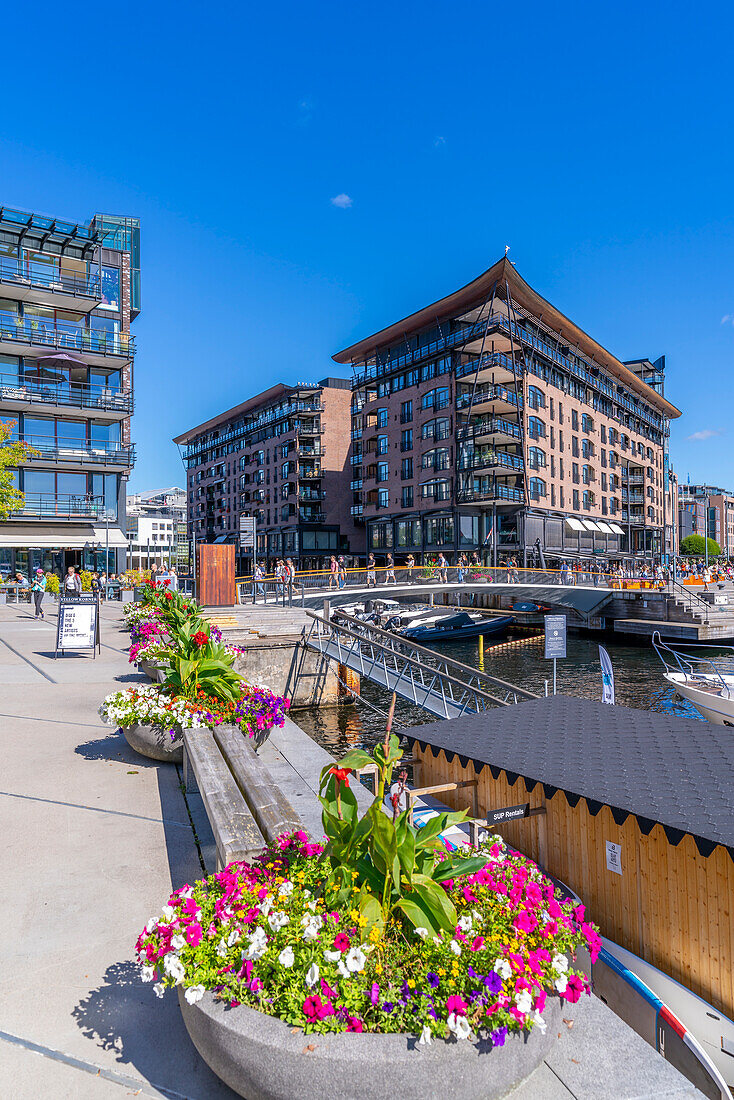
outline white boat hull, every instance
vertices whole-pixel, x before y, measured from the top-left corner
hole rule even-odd
[[[668,672],[664,674],[666,680],[673,685],[678,694],[692,703],[702,716],[714,724],[734,726],[734,677],[724,676],[724,687],[717,678],[710,676],[689,677],[682,673]]]

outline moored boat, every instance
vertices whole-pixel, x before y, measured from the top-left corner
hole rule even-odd
[[[663,642],[658,631],[652,635],[652,643],[664,666],[664,678],[674,687],[677,694],[691,702],[703,717],[714,724],[734,726],[734,647],[686,644],[685,653]],[[714,656],[710,656],[713,650],[720,651]],[[700,651],[706,651],[708,655],[704,657]],[[698,650],[698,655],[689,651]]]

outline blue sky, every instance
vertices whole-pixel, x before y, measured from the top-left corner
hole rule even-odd
[[[137,462],[131,490],[183,483],[183,471],[172,436],[279,380],[295,383],[339,372],[329,358],[335,351],[470,280],[500,256],[506,246],[524,278],[620,358],[667,355],[667,396],[685,412],[672,428],[671,457],[680,477],[734,486],[732,443],[734,320],[734,153],[731,81],[734,8],[725,4],[636,3],[494,6],[478,3],[207,5],[163,2],[115,6],[75,3],[73,20],[44,0],[30,10],[3,15],[5,41],[38,43],[33,61],[25,47],[5,60],[6,107],[0,126],[0,202],[82,221],[97,210],[134,214],[142,219],[142,312],[135,325],[139,351],[135,365]]]

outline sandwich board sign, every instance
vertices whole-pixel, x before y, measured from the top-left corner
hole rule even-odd
[[[99,626],[99,610],[96,598],[89,596],[65,596],[59,599],[56,645],[54,659],[59,651],[92,649],[95,659],[98,646],[101,652],[101,644]]]
[[[241,515],[239,519],[239,539],[241,551],[255,551],[256,527],[256,522],[255,517]]]

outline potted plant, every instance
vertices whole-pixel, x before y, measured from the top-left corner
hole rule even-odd
[[[589,989],[587,978],[573,965],[576,949],[588,948],[594,959],[600,946],[597,929],[585,921],[584,907],[561,901],[535,864],[506,848],[494,835],[479,848],[448,853],[440,834],[465,818],[465,813],[442,813],[418,830],[399,809],[405,773],[401,773],[389,813],[384,812],[384,797],[401,756],[397,737],[387,738],[371,757],[357,749],[322,773],[321,791],[326,847],[312,843],[303,831],[283,836],[251,864],[236,862],[208,878],[174,892],[160,915],[150,920],[135,945],[143,981],[152,982],[157,996],[175,986],[187,1030],[203,1059],[236,1093],[251,1100],[335,1094],[352,1097],[500,1097],[533,1071],[555,1041],[562,1012],[560,998],[575,1001]],[[351,768],[375,763],[379,780],[374,803],[360,820],[348,780]]]

